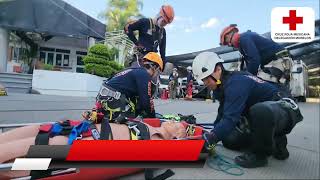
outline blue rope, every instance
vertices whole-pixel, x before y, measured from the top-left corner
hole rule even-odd
[[[218,171],[221,171],[227,174],[236,176],[240,176],[244,174],[244,170],[241,167],[234,163],[232,158],[217,153],[214,155],[212,155],[208,157],[207,163],[209,167]]]

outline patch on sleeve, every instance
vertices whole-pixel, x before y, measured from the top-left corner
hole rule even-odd
[[[132,71],[132,69],[128,69],[123,71],[122,71],[116,74],[114,77],[117,77],[125,75],[131,71]]]
[[[251,75],[244,75],[247,77],[257,82],[258,83],[264,83],[267,82],[255,76]]]

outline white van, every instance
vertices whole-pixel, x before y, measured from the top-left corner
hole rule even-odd
[[[304,102],[306,101],[306,97],[308,97],[308,71],[307,67],[303,61],[301,60],[293,60],[293,66],[291,71],[292,77],[291,81],[290,82],[290,87],[291,95],[299,101]],[[238,70],[239,71],[240,70],[241,62],[242,61],[238,61],[236,62],[224,63],[225,68],[230,71]]]
[[[290,87],[291,93],[293,97],[297,98],[298,101],[305,102],[308,95],[308,71],[307,67],[303,61],[301,60],[293,60],[292,74],[292,78],[290,82]]]
[[[159,82],[159,86],[160,92],[163,88],[164,89],[168,90],[169,79],[169,75],[160,75]]]

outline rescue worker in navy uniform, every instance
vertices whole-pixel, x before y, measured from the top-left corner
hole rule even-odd
[[[163,62],[161,58],[156,52],[150,52],[143,57],[142,67],[130,68],[124,70],[118,73],[109,80],[104,82],[97,97],[97,101],[101,104],[103,110],[106,114],[110,116],[110,120],[121,123],[125,121],[125,117],[136,117],[137,115],[141,115],[144,117],[154,117],[155,113],[152,95],[152,85],[151,81],[152,77],[158,76],[158,75],[163,68]]]
[[[168,83],[169,91],[170,99],[176,99],[178,84],[179,86],[178,81],[179,75],[177,69],[178,68],[173,68],[173,72],[170,74],[169,79],[169,85]]]
[[[160,9],[160,11],[155,18],[142,18],[136,21],[130,22],[124,27],[125,32],[128,36],[131,41],[135,44],[135,48],[142,56],[150,52],[158,52],[158,47],[159,47],[160,54],[165,66],[166,60],[165,61],[166,41],[166,31],[164,27],[172,22],[174,18],[174,12],[173,8],[169,5],[163,5]],[[138,31],[140,37],[137,39],[134,34],[134,31]],[[140,64],[134,64],[134,62],[129,62],[129,66],[130,65],[136,66]]]
[[[193,77],[192,68],[193,67],[189,66],[187,68],[187,83],[186,98],[188,99],[192,99],[192,95],[193,81]]]
[[[247,71],[269,82],[275,83],[278,85],[284,85],[281,87],[286,87],[288,88],[291,77],[292,60],[290,56],[288,51],[284,48],[270,39],[268,39],[254,32],[248,31],[240,34],[238,29],[234,23],[222,30],[220,37],[220,45],[226,45],[231,46],[238,49],[243,56]]]
[[[252,168],[266,166],[268,156],[272,155],[277,159],[283,160],[289,158],[289,153],[287,149],[287,141],[286,134],[290,133],[296,123],[300,122],[303,118],[296,103],[292,99],[284,97],[276,86],[258,78],[247,72],[243,72],[239,71],[231,72],[225,70],[222,63],[223,61],[218,55],[212,52],[202,52],[194,59],[192,67],[195,79],[202,80],[209,89],[213,90],[220,103],[218,114],[213,130],[203,135],[205,142],[205,146],[208,150],[212,150],[215,144],[222,140],[222,142],[226,141],[235,131],[236,133],[241,125],[241,116],[247,117],[248,127],[248,133],[245,137],[241,137],[243,141],[248,140],[252,141],[242,145],[250,147],[248,152],[235,158],[235,162],[239,165],[246,168]]]

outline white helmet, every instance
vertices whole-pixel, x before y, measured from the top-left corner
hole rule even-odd
[[[194,76],[197,80],[201,80],[207,77],[212,74],[214,70],[217,63],[223,62],[223,61],[216,53],[210,52],[203,52],[199,54],[195,57],[195,58],[192,65],[192,68]]]
[[[189,65],[187,68],[188,71],[191,71],[192,69],[191,65],[190,67]]]

